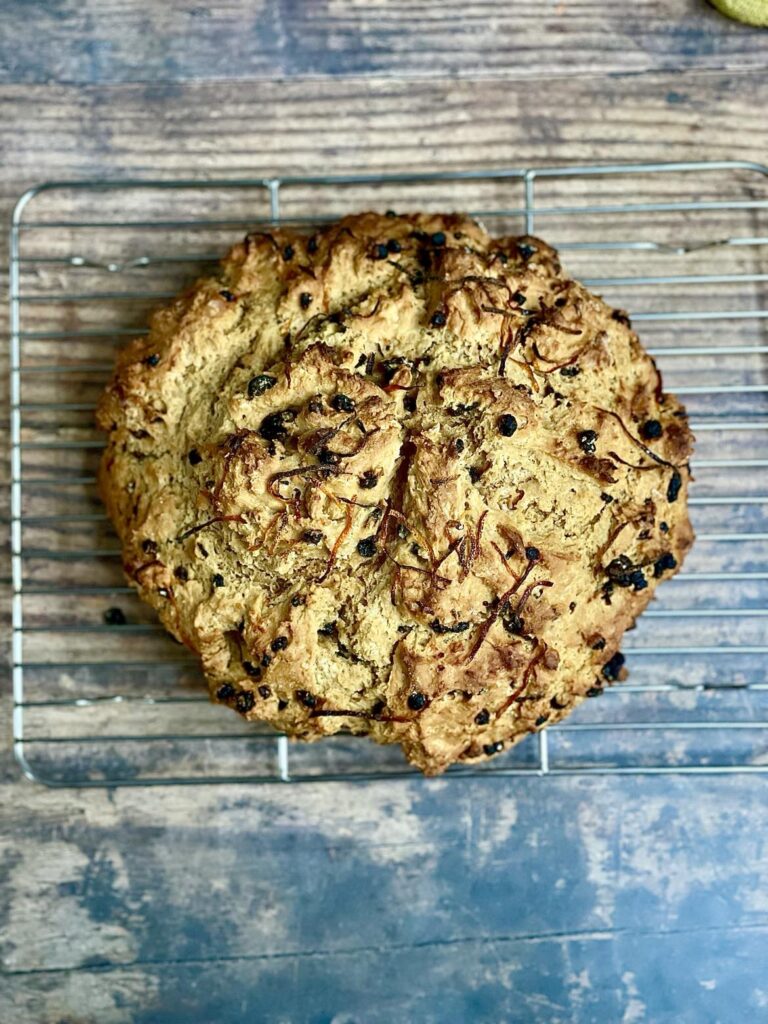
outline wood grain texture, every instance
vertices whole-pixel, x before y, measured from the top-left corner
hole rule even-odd
[[[35,791],[32,815],[8,786],[0,793],[14,838],[1,853],[11,900],[5,917],[0,1015],[5,1023],[57,1024],[62,1018],[112,1024],[160,1022],[315,1021],[526,1021],[546,1023],[623,1019],[660,1022],[761,1020],[763,994],[760,953],[768,932],[764,891],[755,885],[764,865],[765,804],[743,813],[752,796],[750,780],[698,780],[693,801],[688,780],[639,779],[584,781],[535,779],[513,785],[505,780],[260,790],[246,787],[77,794]]]
[[[722,17],[703,0],[642,0],[632,3],[601,3],[596,0],[515,0],[509,4],[485,0],[380,0],[360,2],[345,0],[225,0],[203,3],[175,0],[163,3],[121,2],[114,0],[35,0],[34,4],[3,0],[0,27],[0,78],[8,82],[102,84],[121,82],[165,82],[263,77],[381,75],[525,77],[711,68],[765,68],[768,43],[753,30]]]
[[[515,1021],[549,1024],[612,1021],[695,1024],[766,1019],[768,1008],[763,959],[768,921],[763,786],[748,779],[497,780],[266,789],[223,786],[104,792],[51,791],[22,781],[11,758],[6,727],[0,757],[0,1015],[3,1024],[176,1024],[264,1022]],[[49,178],[223,176],[664,159],[765,158],[766,34],[727,23],[699,2],[498,4],[286,3],[147,4],[65,0],[15,4],[1,4],[0,215],[27,186]],[[555,39],[563,78],[533,81],[549,68]],[[47,622],[43,601],[34,610],[36,625]],[[7,584],[2,591],[3,626],[8,622]],[[1,718],[9,721],[6,687]]]

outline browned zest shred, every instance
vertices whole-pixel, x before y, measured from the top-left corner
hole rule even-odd
[[[523,553],[525,546],[522,536],[518,531],[501,524],[498,527],[498,532],[516,553]]]
[[[289,470],[279,471],[269,476],[267,483],[267,490],[270,495],[280,501],[289,504],[293,502],[294,498],[287,498],[280,494],[276,489],[282,481],[300,476],[318,476],[321,480],[333,475],[333,467],[320,465],[300,466]]]
[[[451,582],[449,579],[436,573],[433,569],[425,569],[421,567],[409,564],[405,564],[398,561],[386,551],[387,558],[400,570],[412,571],[430,577],[437,582],[447,585]]]
[[[204,522],[193,527],[185,531],[177,537],[177,541],[181,542],[189,537],[198,533],[210,526],[219,522],[238,522],[242,523],[244,520],[244,513],[238,513],[229,515],[218,515],[210,518]]]
[[[544,580],[531,583],[525,590],[516,608],[516,614],[520,614],[523,610],[532,592],[538,587],[548,588],[554,585],[553,581]]]
[[[616,420],[627,437],[649,457],[657,463],[670,468],[680,469],[685,463],[675,464],[670,462],[655,453],[630,431],[619,414],[614,411],[595,406],[598,411],[610,416]],[[644,467],[632,467],[635,468],[646,468]],[[624,463],[626,466],[630,463]],[[615,453],[608,453],[612,455]]]
[[[137,583],[139,580],[139,576],[151,568],[158,566],[164,567],[164,563],[158,559],[145,563],[136,568],[131,574]]]
[[[533,351],[537,358],[543,362],[553,364],[549,369],[537,371],[541,373],[549,374],[575,363],[578,359],[590,346],[591,342],[588,342],[580,348],[567,360],[557,363],[553,360],[546,357],[540,352],[536,340],[532,345]]]
[[[625,520],[612,528],[606,541],[600,546],[595,554],[595,564],[599,565],[602,561],[603,556],[610,548],[623,530],[630,524],[630,520]]]
[[[547,644],[542,641],[537,641],[537,648],[534,652],[533,656],[526,667],[523,677],[522,687],[523,691],[527,686],[532,674],[535,676],[536,667],[546,654],[547,648]]]
[[[495,541],[490,541],[491,545],[495,550],[499,556],[502,563],[506,571],[516,579],[517,579],[516,575],[513,571],[505,555]]]
[[[613,459],[623,465],[634,470],[641,471],[659,470],[659,467],[655,465],[638,465],[630,463],[624,459],[614,451],[609,451],[608,454]]]
[[[466,579],[480,551],[481,538],[485,520],[488,514],[487,508],[479,518],[477,529],[475,534],[470,534],[464,538],[464,543],[461,547],[459,556],[462,567],[460,576],[460,580]]]
[[[447,559],[451,554],[459,548],[463,541],[464,537],[458,538],[451,542],[449,546],[442,556],[436,561],[434,567],[436,571]]]
[[[505,361],[513,363],[523,368],[530,380],[531,386],[537,394],[540,390],[538,382],[536,380],[534,370],[528,361],[509,358]]]
[[[523,680],[521,683],[512,693],[495,713],[495,720],[498,720],[522,695],[528,684],[528,679],[524,676]]]
[[[345,524],[333,545],[325,570],[317,580],[317,584],[325,581],[329,575],[334,565],[340,549],[344,541],[351,531],[353,520],[352,508],[348,504],[345,508]]]

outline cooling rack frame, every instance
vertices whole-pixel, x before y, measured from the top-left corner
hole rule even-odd
[[[316,190],[319,197],[346,188],[461,185],[469,189],[484,182],[518,183],[522,198],[520,205],[490,211],[494,217],[517,218],[524,233],[535,233],[541,220],[555,214],[561,217],[638,214],[648,216],[676,212],[768,210],[768,198],[687,199],[639,202],[561,204],[554,209],[536,204],[538,189],[548,181],[582,182],[628,175],[644,177],[740,172],[754,173],[762,185],[768,180],[768,166],[746,161],[701,162],[518,168],[418,173],[280,177],[227,180],[134,180],[48,182],[30,189],[20,197],[12,214],[10,241],[12,666],[14,752],[23,772],[31,779],[53,786],[116,786],[384,779],[412,775],[405,765],[365,766],[367,745],[357,741],[360,768],[347,759],[342,770],[293,770],[291,752],[296,749],[282,736],[259,730],[240,739],[273,747],[268,768],[255,773],[164,775],[157,777],[134,771],[89,775],[87,769],[52,771],[36,767],[34,753],[39,745],[87,742],[103,744],[173,742],[176,734],[80,736],[30,735],[25,726],[32,709],[64,707],[83,709],[135,701],[155,709],[164,703],[155,696],[133,697],[118,694],[31,700],[26,690],[25,640],[36,627],[25,626],[24,603],[29,594],[45,593],[25,579],[25,563],[30,557],[23,533],[35,518],[24,511],[25,481],[24,453],[37,444],[25,438],[30,404],[23,400],[28,371],[24,365],[24,343],[31,334],[22,327],[23,307],[34,300],[25,292],[23,239],[30,226],[24,215],[37,197],[56,190],[102,195],[148,190],[179,194],[184,190],[250,190],[264,195],[266,214],[256,222],[270,224],[291,221],[284,211],[284,196],[293,189]],[[686,774],[768,773],[768,749],[754,760],[701,763],[596,763],[562,764],[551,756],[550,740],[554,734],[639,733],[731,732],[768,738],[768,721],[754,715],[732,719],[710,716],[706,720],[582,722],[571,720],[528,739],[530,757],[525,764],[506,764],[503,758],[481,769],[454,769],[447,777],[600,774]],[[768,237],[729,234],[681,243],[643,239],[604,243],[603,249],[681,255],[707,249],[728,250],[736,246],[768,246]],[[740,319],[768,319],[768,308],[762,305],[741,310],[652,310],[632,316],[635,322]],[[141,256],[104,263],[73,252],[57,261],[71,268],[89,267],[114,276],[155,264],[157,258]],[[768,384],[761,381],[747,385],[697,386],[673,389],[682,394],[768,394]],[[719,353],[753,355],[768,351],[768,345],[683,347],[676,353],[711,357]],[[625,683],[615,689],[623,694],[729,688],[700,685],[687,687],[663,681],[638,687]],[[690,616],[768,616],[763,597],[758,607],[687,610]],[[764,590],[768,572],[751,570],[743,573],[709,572],[711,583],[758,582]],[[646,285],[660,289],[686,284],[685,275],[656,274],[623,281],[624,285]],[[667,649],[669,657],[704,654],[717,659],[729,646],[698,644]],[[768,532],[705,534],[711,542],[733,544],[768,539]],[[768,423],[749,413],[728,426],[743,431],[768,430]],[[768,644],[754,642],[731,649],[766,662]],[[715,286],[734,275],[689,275],[686,283]],[[112,222],[66,222],[67,230],[115,227]],[[768,691],[768,682],[758,679],[734,688],[757,694]],[[180,737],[192,741],[235,740],[224,732]],[[598,243],[573,241],[561,248],[572,253],[594,249]],[[721,422],[704,420],[694,425],[699,434],[723,428]],[[768,458],[742,460],[744,469],[766,470]],[[768,506],[768,494],[742,496],[748,504]],[[768,274],[746,275],[749,284],[768,280]],[[325,218],[316,214],[298,218],[303,222],[320,222]],[[76,442],[49,442],[52,451]],[[613,287],[618,279],[603,278],[601,287]],[[127,337],[139,332],[128,328],[116,330]],[[37,231],[57,227],[53,222],[36,226]],[[201,697],[176,702],[190,704],[205,700]],[[723,495],[720,503],[734,502],[734,496]],[[97,450],[98,440],[81,444]],[[756,412],[768,414],[768,405]],[[768,531],[768,510],[763,528]]]

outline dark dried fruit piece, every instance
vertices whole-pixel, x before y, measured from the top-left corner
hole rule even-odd
[[[250,379],[247,386],[247,395],[249,399],[253,399],[269,390],[277,384],[277,378],[268,374],[259,374]]]
[[[518,427],[517,419],[511,414],[503,414],[498,419],[497,424],[499,432],[502,436],[509,437],[514,435]]]
[[[504,749],[504,745],[502,741],[497,741],[493,743],[485,744],[483,748],[484,753],[488,756],[494,755],[500,752]]]
[[[667,490],[667,500],[671,503],[676,501],[679,495],[680,490],[682,486],[682,479],[680,473],[674,469]]]
[[[482,726],[488,723],[490,719],[490,714],[488,709],[484,708],[476,714],[474,719],[475,723]]]
[[[435,618],[430,624],[430,628],[436,633],[440,635],[451,633],[461,633],[467,631],[470,627],[469,621],[461,621],[453,625],[445,625]]]
[[[243,691],[238,696],[235,703],[236,709],[242,714],[246,714],[252,710],[255,704],[255,695],[250,691]]]
[[[261,422],[258,433],[264,440],[271,441],[282,439],[287,436],[287,430],[285,426],[285,416],[283,411],[279,411],[268,414]]]
[[[283,636],[279,636],[274,639],[270,645],[272,651],[276,653],[286,649],[289,642],[287,637]]]
[[[648,585],[642,567],[635,566],[626,555],[621,555],[611,561],[604,571],[612,583],[622,588],[632,587],[636,592],[645,589]]]
[[[654,578],[660,578],[665,571],[669,571],[675,569],[677,566],[677,561],[671,552],[666,552],[659,557],[654,563]]]
[[[296,699],[306,707],[311,709],[315,707],[317,702],[315,696],[303,689],[295,691]]]
[[[577,440],[580,447],[585,454],[593,455],[596,451],[596,444],[598,436],[594,430],[588,429],[580,432],[577,436]]]
[[[649,419],[640,427],[640,434],[643,439],[648,440],[655,440],[662,436],[662,426],[658,419]]]
[[[360,540],[357,545],[357,551],[360,556],[364,558],[369,558],[374,556],[377,550],[376,539],[374,535],[372,535]]]
[[[334,410],[347,413],[352,413],[356,410],[356,405],[354,401],[346,395],[340,393],[333,396],[331,401],[331,405]]]
[[[220,686],[216,692],[216,698],[221,701],[226,701],[231,699],[235,696],[236,690],[230,683],[225,683]]]
[[[620,652],[616,652],[613,656],[602,668],[602,674],[607,681],[616,681],[619,677],[622,668],[625,662],[625,656]]]
[[[341,455],[332,451],[326,446],[322,446],[316,453],[319,462],[323,465],[338,465],[341,461]]]
[[[427,698],[422,692],[412,692],[407,699],[407,704],[410,709],[416,711],[422,710],[427,705]]]
[[[519,635],[523,633],[525,628],[523,619],[516,613],[512,613],[502,618],[503,627],[506,631],[514,635]]]

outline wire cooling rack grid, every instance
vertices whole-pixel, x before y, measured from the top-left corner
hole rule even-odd
[[[589,700],[565,723],[530,738],[473,774],[559,774],[581,772],[768,772],[768,682],[766,678],[768,595],[768,406],[767,339],[768,167],[737,162],[723,162],[256,180],[45,184],[26,193],[16,205],[11,234],[13,669],[15,751],[25,774],[46,784],[87,786],[390,777],[408,771],[399,751],[344,736],[311,745],[295,745],[207,703],[193,659],[167,636],[122,579],[117,544],[95,494],[95,472],[101,441],[93,425],[93,408],[112,366],[115,348],[144,329],[147,313],[217,259],[237,235],[258,223],[314,223],[358,209],[469,209],[495,233],[540,232],[561,250],[569,271],[630,313],[665,375],[665,386],[685,397],[697,439],[691,506],[699,539],[682,573],[666,585],[624,644],[632,676],[597,700]],[[121,610],[124,624],[107,625],[114,607]]]

